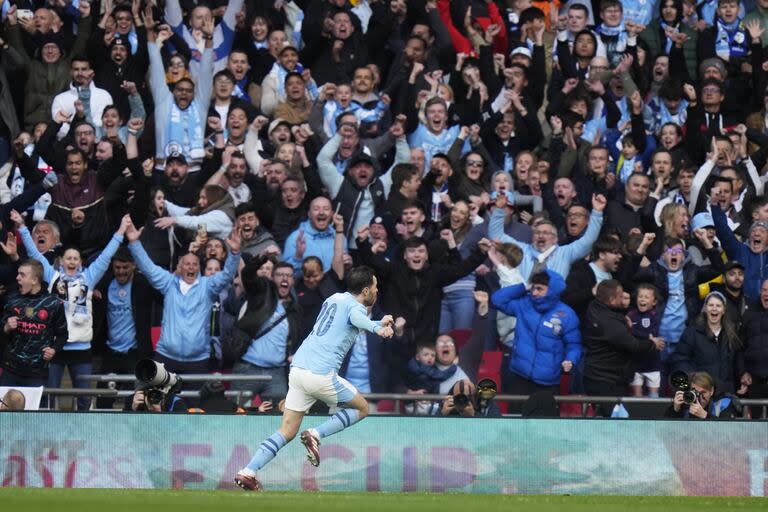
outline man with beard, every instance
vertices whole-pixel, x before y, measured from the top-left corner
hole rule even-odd
[[[307,121],[312,107],[311,95],[307,91],[307,85],[302,75],[297,72],[288,72],[285,77],[284,84],[285,98],[277,104],[274,110],[274,116],[285,120],[292,125],[298,125]]]
[[[86,57],[74,56],[71,61],[70,66],[71,81],[68,89],[54,97],[51,107],[51,116],[55,117],[59,112],[65,112],[69,118],[74,118],[77,111],[77,101],[81,102],[83,109],[91,114],[92,123],[100,127],[102,123],[102,115],[106,106],[113,104],[113,99],[109,92],[96,86],[93,81],[94,71],[91,66],[91,62]],[[59,131],[59,138],[65,137],[69,131],[70,123],[63,123]]]
[[[196,205],[200,189],[204,186],[207,180],[220,168],[222,161],[222,156],[225,144],[221,122],[218,117],[208,117],[208,125],[216,135],[215,144],[212,157],[203,159],[201,170],[190,174],[190,167],[184,154],[172,155],[166,159],[163,174],[154,173],[152,179],[155,185],[161,187],[165,193],[166,199],[179,206],[192,207]]]
[[[368,413],[368,403],[349,382],[337,375],[343,360],[362,329],[385,338],[392,338],[394,321],[391,315],[387,315],[377,322],[370,320],[366,308],[374,306],[378,294],[377,279],[372,270],[366,267],[357,267],[350,271],[347,280],[348,292],[334,294],[325,301],[312,332],[303,342],[293,357],[289,378],[289,389],[280,428],[261,444],[250,463],[238,472],[234,479],[235,483],[245,490],[256,491],[261,490],[261,484],[255,473],[274,458],[279,450],[294,438],[298,432],[304,415],[318,399],[332,408],[341,404],[343,408],[319,426],[303,431],[300,438],[307,451],[307,457],[312,466],[320,466],[320,440],[344,429],[365,418]]]
[[[200,33],[205,42],[201,60],[199,51],[195,52],[196,60],[192,62],[197,84],[189,78],[183,78],[175,83],[171,93],[166,82],[165,69],[154,31],[148,31],[148,47],[150,62],[150,87],[155,104],[155,145],[156,165],[158,169],[164,169],[166,158],[180,154],[186,159],[192,171],[198,171],[205,155],[204,140],[204,132],[212,91],[214,67],[213,37],[215,29],[213,19],[209,17],[201,22]],[[197,7],[196,11],[207,10],[207,7]]]
[[[760,289],[765,275],[768,275],[768,221],[756,221],[751,224],[746,242],[740,242],[735,236],[728,224],[726,216],[718,204],[711,203],[711,210],[717,236],[729,260],[738,260],[744,267],[744,293],[749,300],[757,300],[760,295]]]
[[[104,346],[100,373],[130,374],[134,372],[136,364],[139,360],[152,356],[153,350],[150,333],[152,307],[156,294],[142,274],[136,272],[136,266],[130,253],[125,247],[120,247],[111,260],[111,275],[105,276],[97,287],[106,301],[106,311],[101,311],[106,324],[100,333]],[[115,400],[108,398],[98,398],[97,408],[111,408]],[[120,384],[119,389],[133,389],[132,383],[130,387]]]
[[[721,292],[726,299],[726,316],[738,329],[741,325],[743,316],[750,307],[749,302],[744,294],[745,267],[739,261],[731,260],[725,264],[723,276],[723,283],[710,283],[710,290]]]
[[[275,253],[279,255],[280,251],[271,234],[260,225],[260,221],[253,204],[249,202],[238,205],[235,210],[236,229],[240,230],[242,242],[241,247],[242,252],[251,256],[256,256],[265,252]]]
[[[308,219],[300,224],[298,229],[289,235],[285,243],[284,254],[284,260],[292,265],[297,275],[301,270],[301,264],[306,256],[317,256],[323,262],[323,269],[326,273],[331,267],[334,250],[335,231],[331,224],[333,213],[331,201],[324,197],[317,197],[310,203]]]
[[[382,306],[396,317],[403,317],[406,321],[405,343],[399,344],[395,351],[394,357],[398,358],[393,367],[404,368],[407,360],[413,356],[415,345],[419,341],[436,339],[439,322],[440,306],[443,293],[441,289],[473,271],[484,262],[491,243],[485,238],[480,241],[467,259],[462,260],[450,230],[443,230],[441,236],[448,244],[449,250],[444,260],[451,263],[430,263],[427,241],[420,237],[411,237],[402,244],[403,252],[400,260],[386,261],[380,254],[374,254],[369,237],[369,228],[365,227],[358,232],[357,243],[360,257],[363,263],[372,266],[387,285]]]
[[[108,214],[104,199],[105,190],[121,172],[125,161],[119,162],[112,158],[111,164],[103,165],[98,172],[88,171],[86,155],[79,149],[71,149],[66,154],[65,171],[57,183],[50,191],[52,201],[46,213],[46,218],[51,220],[59,226],[62,241],[65,245],[76,241],[84,260],[88,259],[93,253],[103,248],[111,235]]]
[[[118,33],[113,36],[111,42],[107,43],[108,36],[104,36],[103,41],[93,37],[89,53],[95,72],[94,83],[108,92],[113,99],[123,119],[127,119],[130,114],[130,107],[127,96],[122,88],[125,81],[135,83],[140,94],[146,94],[144,77],[148,68],[148,59],[146,47],[146,38],[141,44],[133,38],[140,47],[137,53],[133,54],[131,39]]]
[[[496,206],[489,221],[488,234],[491,239],[514,243],[520,246],[524,254],[520,269],[522,277],[527,280],[533,272],[534,268],[543,265],[559,273],[562,277],[567,278],[571,265],[587,255],[598,236],[603,222],[603,213],[606,203],[605,197],[600,195],[594,195],[592,199],[592,212],[586,232],[581,238],[569,244],[558,246],[557,241],[557,230],[555,225],[549,221],[541,221],[534,226],[532,244],[526,244],[512,238],[503,232],[504,211],[507,203],[506,195],[499,195],[496,200]]]
[[[619,265],[622,259],[622,244],[617,238],[603,235],[593,245],[593,256],[591,261],[582,260],[573,265],[566,281],[566,285],[560,299],[574,310],[579,318],[583,318],[589,303],[593,298],[596,285],[603,281],[613,279],[615,274],[619,269]]]
[[[343,148],[346,129],[354,133],[357,138],[355,126],[344,124],[320,152],[317,159],[319,175],[334,202],[341,205],[339,211],[344,219],[347,239],[351,242],[354,234],[363,226],[369,224],[376,211],[383,207],[384,203],[389,196],[392,185],[392,172],[386,172],[380,177],[376,177],[376,165],[373,159],[362,151],[349,160],[342,176],[331,158]],[[396,153],[394,165],[407,164],[410,159],[410,153],[404,134],[405,118],[399,117],[386,135],[395,140]]]
[[[235,206],[250,202],[252,198],[252,191],[263,188],[263,183],[259,181],[255,175],[248,173],[247,162],[243,153],[237,150],[235,146],[230,146],[225,149],[223,157],[224,165],[207,181],[205,185],[218,185],[228,190],[233,199]]]

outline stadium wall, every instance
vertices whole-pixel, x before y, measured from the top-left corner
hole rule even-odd
[[[267,490],[376,491],[415,491],[485,493],[521,493],[724,496],[768,496],[768,422],[698,422],[622,420],[537,420],[374,417],[323,442],[319,469],[307,463],[301,443],[290,443],[260,475]],[[230,489],[234,473],[246,463],[260,442],[279,426],[279,416],[252,416],[42,413],[0,413],[0,474],[3,486],[40,487],[161,488]],[[318,425],[322,418],[309,416],[304,425]]]

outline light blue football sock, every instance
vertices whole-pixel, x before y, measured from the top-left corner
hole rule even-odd
[[[359,414],[357,409],[342,409],[332,416],[325,422],[317,427],[316,429],[322,439],[334,434],[356,423],[359,419]]]
[[[277,431],[268,438],[263,441],[259,447],[251,460],[246,467],[252,471],[256,472],[272,460],[280,449],[287,443],[281,432]]]

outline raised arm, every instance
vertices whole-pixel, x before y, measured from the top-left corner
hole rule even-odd
[[[162,294],[165,294],[169,288],[173,284],[174,278],[173,274],[154,264],[146,252],[142,245],[138,240],[143,230],[137,230],[131,223],[126,231],[126,236],[129,242],[128,248],[132,255],[138,268],[145,276],[151,285]]]
[[[23,225],[23,220],[18,212],[12,210],[11,215],[11,219],[17,226],[22,238],[22,241],[29,257],[39,262],[43,266],[44,274],[44,280],[50,284],[55,272],[55,270],[45,257],[40,253],[35,244],[27,227]],[[18,224],[20,220],[22,224]]]
[[[240,249],[241,240],[239,235],[236,231],[232,231],[226,242],[229,248],[228,254],[223,269],[211,278],[210,293],[216,297],[227,286],[232,283],[240,263],[241,258]]]
[[[130,216],[126,214],[121,221],[119,229],[113,236],[110,241],[95,260],[85,270],[83,274],[89,287],[94,287],[102,278],[105,273],[108,269],[112,258],[124,240],[124,234],[130,221]]]
[[[572,263],[584,258],[590,251],[594,243],[597,239],[603,224],[603,211],[607,203],[606,199],[603,195],[595,194],[592,201],[593,207],[587,229],[581,238],[569,244],[560,247],[561,250],[565,252],[569,261]]]
[[[337,171],[333,161],[333,157],[336,153],[342,140],[338,131],[322,148],[317,157],[318,172],[323,183],[328,190],[331,198],[335,198],[339,191],[342,185],[344,177]]]

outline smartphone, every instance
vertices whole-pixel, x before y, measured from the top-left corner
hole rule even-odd
[[[207,227],[205,223],[199,223],[197,227],[197,233],[199,237],[203,239],[208,237],[207,236]]]
[[[18,9],[17,12],[17,18],[20,19],[31,19],[35,16],[34,15],[33,11],[28,9]]]
[[[335,211],[335,215],[338,215],[340,211],[341,204],[340,200],[337,204]]]

